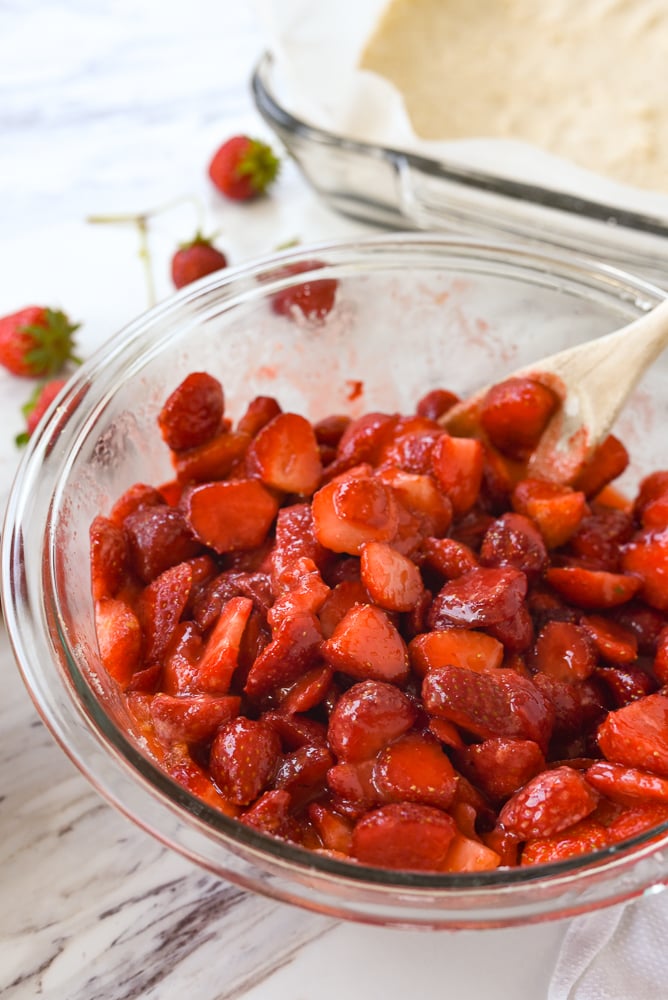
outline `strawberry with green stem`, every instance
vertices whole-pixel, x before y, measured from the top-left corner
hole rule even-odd
[[[30,306],[16,312],[0,318],[0,363],[12,374],[24,377],[37,377],[53,375],[60,371],[67,361],[80,362],[73,352],[75,347],[73,335],[80,325],[72,323],[64,312],[41,306]]]
[[[280,161],[270,146],[260,140],[244,135],[236,135],[231,137],[218,148],[210,162],[208,170],[209,176],[215,187],[230,200],[243,201],[252,199],[266,192],[277,177],[280,167]]]
[[[66,383],[66,378],[56,378],[39,384],[21,409],[26,421],[26,429],[15,437],[16,444],[20,447],[26,444],[49,407]]]
[[[171,262],[171,275],[174,286],[179,289],[207,275],[223,269],[227,266],[227,257],[213,245],[212,238],[207,238],[198,230],[193,239],[181,244],[173,255]]]

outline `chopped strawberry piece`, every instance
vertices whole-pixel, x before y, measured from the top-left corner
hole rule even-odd
[[[603,667],[596,670],[596,677],[604,686],[612,700],[614,707],[620,708],[633,701],[655,692],[658,686],[656,680],[648,673],[639,667],[626,665],[622,667]]]
[[[258,476],[265,485],[284,492],[309,496],[319,485],[322,473],[318,446],[312,426],[304,417],[295,413],[280,413],[260,429],[249,447],[246,457],[246,463],[250,474]]]
[[[196,537],[203,543],[220,553],[254,548],[262,544],[277,514],[278,503],[274,496],[256,479],[242,479],[234,481],[216,481],[193,486],[184,494],[183,505],[187,521]]]
[[[482,480],[484,452],[482,443],[478,439],[452,437],[447,434],[442,434],[434,445],[432,452],[432,469],[438,483],[450,501],[455,515],[461,515],[473,506],[479,494]]]
[[[600,443],[587,463],[578,475],[574,484],[575,489],[582,492],[589,498],[597,496],[607,485],[621,475],[627,467],[629,462],[629,456],[625,447],[619,439],[610,434]]]
[[[225,694],[229,689],[233,675],[238,665],[242,638],[252,610],[253,604],[249,597],[232,597],[225,603],[218,619],[206,643],[202,657],[198,665],[198,685],[201,690],[213,694]]]
[[[445,809],[452,803],[457,781],[457,775],[449,759],[435,739],[420,734],[408,734],[399,738],[381,750],[376,759],[373,771],[373,783],[385,802],[419,802]]]
[[[516,837],[499,826],[489,831],[482,832],[482,839],[486,846],[495,852],[499,856],[501,866],[509,867],[513,867],[517,865],[519,860],[519,849],[520,843]]]
[[[486,394],[480,409],[480,421],[493,445],[503,453],[513,458],[526,459],[537,445],[551,418],[559,407],[560,401],[551,389],[530,377],[512,377],[492,387]]]
[[[443,870],[450,845],[456,833],[456,827],[452,818],[440,810],[430,806],[414,803],[397,803],[383,806],[367,814],[355,824],[352,836],[351,854],[360,862],[371,866],[405,870],[438,871]]]
[[[434,599],[429,617],[429,624],[432,629],[442,629],[451,626],[482,627],[509,619],[519,611],[527,591],[527,579],[523,573],[513,568],[486,568],[478,567],[455,579],[447,582]]]
[[[430,718],[428,729],[442,744],[456,750],[463,749],[465,745],[463,740],[456,726],[452,723],[445,719],[437,718]]]
[[[383,542],[369,542],[364,545],[361,552],[361,580],[375,604],[384,609],[394,611],[410,611],[421,597],[424,587],[418,568],[412,561]]]
[[[369,595],[360,580],[345,580],[338,584],[330,591],[318,613],[324,637],[329,638],[333,633],[339,623],[352,607],[358,604],[369,604]]]
[[[327,728],[323,723],[306,715],[294,714],[287,714],[282,705],[280,711],[267,711],[262,714],[262,720],[271,725],[277,733],[281,741],[283,751],[288,753],[305,746],[327,746]]]
[[[638,533],[624,548],[622,555],[622,568],[625,573],[633,574],[641,583],[639,596],[651,606],[662,611],[668,611],[668,528],[661,530],[645,530]]]
[[[373,467],[378,463],[380,452],[386,441],[390,440],[398,418],[388,414],[372,412],[351,421],[343,432],[338,443],[335,469],[331,472],[336,475],[361,463],[370,463]]]
[[[598,742],[601,750],[608,760],[668,777],[668,694],[656,693],[630,703],[616,711],[610,712],[598,730]]]
[[[552,707],[554,717],[553,734],[556,740],[561,741],[568,740],[589,734],[605,715],[607,706],[599,686],[593,678],[578,682],[559,680],[543,672],[537,672],[533,678],[534,684]]]
[[[509,512],[496,519],[487,531],[483,539],[480,551],[480,564],[489,567],[510,567],[522,571],[532,583],[540,577],[548,562],[548,553],[541,534],[530,519],[521,514]]]
[[[298,614],[318,614],[330,592],[330,588],[324,583],[317,568],[311,559],[303,557],[296,561],[290,569],[286,569],[282,576],[282,586],[283,590],[267,613],[267,621],[273,629],[283,617],[293,617]]]
[[[375,680],[368,680],[355,684],[340,696],[329,720],[328,739],[330,746],[340,760],[357,762],[372,758],[382,748],[408,731],[416,720],[417,710],[413,702],[394,685]]]
[[[165,655],[162,678],[162,687],[165,693],[175,695],[195,693],[198,691],[199,663],[202,654],[203,644],[200,631],[193,622],[182,622],[175,628],[170,646]]]
[[[552,706],[531,681],[513,671],[505,670],[478,672],[463,667],[443,666],[429,671],[422,684],[422,697],[428,711],[432,714],[449,720],[483,739],[495,736],[503,736],[534,740],[544,752],[550,737],[552,725]]]
[[[652,666],[652,670],[654,675],[660,683],[664,685],[668,684],[668,627],[663,627],[657,638],[656,649]]]
[[[308,807],[309,818],[316,829],[324,847],[345,855],[350,853],[352,841],[352,824],[332,809],[321,803],[312,802]]]
[[[291,588],[294,584],[293,573],[295,566],[301,558],[310,559],[322,572],[331,560],[331,556],[323,547],[316,538],[311,507],[307,502],[280,508],[276,521],[275,540],[271,553],[271,572],[272,584],[275,594],[279,594],[282,590]],[[283,581],[283,573],[287,573],[287,585]]]
[[[668,494],[668,471],[662,470],[650,474],[641,481],[638,492],[633,505],[633,515],[641,523],[644,528],[662,528],[668,526],[661,521]]]
[[[410,473],[419,475],[428,474],[431,470],[431,459],[435,444],[445,432],[440,428],[424,418],[416,417],[407,419],[401,418],[394,427],[392,438],[381,447],[378,461],[378,465],[386,465]]]
[[[454,405],[460,401],[458,396],[448,390],[441,388],[437,388],[425,394],[419,401],[416,407],[416,413],[420,416],[426,417],[432,420],[437,420],[450,410]]]
[[[513,616],[487,626],[487,633],[502,643],[508,655],[523,653],[534,643],[534,628],[531,616],[525,605],[522,605]]]
[[[535,522],[541,533],[546,544],[549,549],[560,547],[576,532],[588,511],[585,495],[568,487],[538,479],[528,479],[521,480],[516,486],[512,495],[512,505],[515,511],[526,516]]]
[[[163,657],[169,645],[191,594],[193,572],[189,563],[183,562],[166,570],[146,587],[141,596],[141,616],[145,634],[146,660],[150,663]]]
[[[508,800],[499,813],[499,823],[522,840],[551,836],[564,830],[588,816],[597,807],[598,795],[579,772],[567,766],[563,766],[538,774]]]
[[[453,517],[452,504],[439,488],[431,475],[413,474],[394,467],[387,467],[379,470],[379,477],[394,490],[395,495],[401,505],[412,514],[417,517],[421,524],[421,533],[424,537],[445,535],[450,526]]]
[[[196,447],[211,439],[218,432],[224,412],[224,394],[220,382],[209,374],[202,372],[195,372],[188,375],[167,399],[158,416],[158,423],[164,440],[172,450],[179,451]]]
[[[236,429],[240,433],[247,434],[253,437],[267,424],[282,412],[280,405],[276,399],[266,396],[257,396],[249,403],[245,412],[239,420]]]
[[[190,743],[207,742],[214,737],[219,727],[240,713],[241,698],[232,696],[218,697],[197,694],[173,696],[161,692],[154,696],[150,705],[150,712],[156,734],[166,743],[183,742]]]
[[[251,439],[246,433],[224,431],[195,447],[174,454],[174,466],[179,484],[202,483],[226,477],[246,453]]]
[[[128,540],[130,559],[132,567],[144,583],[149,583],[167,569],[179,563],[194,557],[201,552],[201,543],[195,538],[182,512],[162,503],[154,505],[140,507],[125,518],[124,525]]]
[[[123,687],[127,686],[134,672],[141,664],[142,638],[139,620],[130,606],[123,600],[116,598],[105,598],[95,603],[95,627],[100,657],[105,670]]]
[[[92,594],[94,600],[115,596],[125,582],[129,569],[129,556],[126,536],[122,528],[109,519],[98,515],[90,525],[90,550]]]
[[[268,835],[288,839],[292,839],[291,797],[287,791],[280,789],[272,789],[264,792],[252,805],[238,817],[244,824]]]
[[[550,567],[544,576],[550,585],[568,601],[585,609],[603,609],[615,607],[629,601],[640,589],[641,583],[638,578],[630,575],[613,573],[600,570],[589,570],[579,566]]]
[[[546,767],[545,757],[537,743],[531,740],[514,739],[502,737],[494,737],[477,744],[473,744],[460,751],[455,758],[458,766],[466,777],[492,801],[497,802],[507,799]]]
[[[568,622],[551,621],[546,624],[537,637],[534,650],[533,664],[536,669],[558,680],[571,683],[584,680],[592,674],[597,664],[594,646],[588,632],[584,627]]]
[[[521,857],[521,865],[532,865],[553,863],[604,849],[611,841],[608,829],[594,819],[588,817],[551,836],[529,839],[525,845]]]
[[[600,793],[610,799],[623,805],[635,805],[640,801],[647,801],[661,802],[668,805],[668,779],[649,772],[606,761],[597,761],[588,768],[585,775],[590,784]]]
[[[443,866],[440,870],[444,872],[473,872],[490,871],[499,867],[502,862],[499,854],[490,847],[478,839],[465,836],[461,833],[456,833],[451,843]]]
[[[209,765],[213,779],[224,796],[237,805],[249,805],[270,785],[277,771],[281,749],[279,737],[271,726],[260,720],[252,720],[242,716],[238,716],[219,729],[212,744]]]
[[[570,547],[577,556],[593,569],[599,569],[617,572],[619,569],[622,546],[629,541],[633,532],[633,523],[630,515],[624,511],[598,507],[584,517],[578,529],[569,542]]]
[[[380,804],[380,798],[372,780],[373,766],[373,761],[368,760],[354,762],[346,761],[337,764],[330,768],[327,777],[328,786],[336,802],[337,809],[343,812],[347,816],[357,819],[369,809]]]
[[[478,561],[474,552],[468,545],[451,538],[437,538],[429,537],[424,540],[421,550],[426,564],[438,572],[447,580],[453,580],[478,567]]]
[[[393,491],[378,478],[366,475],[358,476],[345,475],[330,482],[315,493],[312,500],[312,509],[316,538],[324,546],[333,551],[359,555],[364,544],[370,541],[391,541],[397,532],[399,521],[398,506]]]
[[[398,684],[404,683],[408,678],[408,655],[405,643],[397,630],[382,610],[370,604],[353,606],[339,623],[330,638],[324,641],[320,653],[333,668],[355,678],[380,680]]]
[[[449,628],[424,633],[415,637],[409,644],[409,654],[412,667],[419,676],[423,677],[433,668],[444,666],[460,666],[476,671],[483,671],[500,667],[502,663],[504,652],[502,644],[494,638],[482,632],[460,628]]]
[[[288,791],[294,808],[300,808],[321,794],[327,783],[327,773],[334,763],[334,759],[330,750],[324,746],[303,746],[284,757],[278,766],[274,780],[275,787]]]
[[[238,806],[220,793],[205,770],[192,759],[184,743],[176,743],[171,747],[166,756],[165,765],[166,770],[170,777],[208,805],[228,815],[236,818],[239,813]]]
[[[110,519],[115,524],[122,527],[127,516],[144,507],[162,505],[166,502],[160,492],[155,488],[139,482],[126,490],[113,505],[110,515]]]
[[[319,653],[322,641],[318,620],[311,614],[300,614],[290,618],[282,618],[272,633],[272,640],[256,658],[249,671],[244,690],[250,697],[259,698],[278,688],[292,683],[305,673],[313,664]]]
[[[653,830],[660,826],[664,826],[663,832],[658,831],[657,835],[665,835],[665,824],[668,824],[668,805],[656,802],[635,805],[623,811],[607,828],[608,842],[613,843],[619,843]]]

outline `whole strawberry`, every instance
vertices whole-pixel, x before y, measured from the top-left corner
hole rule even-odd
[[[29,377],[37,377],[56,374],[68,360],[79,362],[73,353],[74,344],[73,335],[80,324],[73,324],[62,311],[39,306],[30,306],[0,319],[0,363],[12,374]]]
[[[171,266],[171,275],[174,286],[179,289],[209,274],[227,267],[227,259],[223,253],[213,246],[212,241],[198,232],[191,241],[181,244],[172,257]]]
[[[232,200],[243,201],[251,199],[265,192],[274,181],[279,171],[280,161],[268,144],[244,135],[237,135],[230,138],[218,148],[209,165],[209,176],[218,190]]]
[[[16,437],[16,444],[20,446],[25,445],[48,408],[66,383],[67,379],[57,378],[39,385],[29,399],[22,408],[22,412],[26,420],[26,430]]]

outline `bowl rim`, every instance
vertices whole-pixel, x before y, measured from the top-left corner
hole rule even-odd
[[[229,289],[239,289],[239,294],[261,297],[300,281],[317,270],[302,272],[297,276],[276,273],[288,263],[302,263],[324,257],[326,266],[317,268],[318,278],[344,273],[346,265],[357,274],[360,254],[374,269],[386,255],[409,253],[422,265],[427,254],[509,264],[530,269],[537,281],[552,274],[594,285],[602,294],[638,313],[668,296],[666,292],[650,282],[584,256],[525,248],[514,244],[498,244],[431,234],[408,233],[329,241],[273,253],[206,278],[177,293],[134,320],[84,362],[50,408],[48,418],[28,444],[11,489],[2,536],[2,596],[11,646],[28,691],[49,730],[80,770],[105,798],[158,838],[207,867],[207,859],[165,837],[123,800],[105,777],[91,773],[87,755],[96,746],[148,796],[211,841],[212,837],[230,851],[241,848],[263,866],[268,860],[277,868],[299,869],[306,876],[315,872],[352,884],[411,893],[423,891],[447,895],[571,882],[586,872],[622,871],[668,844],[668,823],[627,841],[587,855],[586,867],[578,857],[543,865],[497,869],[490,872],[441,874],[380,869],[320,854],[261,833],[201,802],[142,754],[102,708],[97,695],[79,667],[63,627],[57,586],[57,521],[49,517],[43,548],[44,561],[37,580],[33,569],[31,584],[26,577],[23,516],[29,494],[39,481],[43,463],[59,449],[59,439],[94,386],[97,377],[114,371],[163,319],[173,317],[191,306],[214,304],[218,312],[236,304],[239,295],[225,297]],[[56,669],[69,703],[54,707],[48,690],[37,676],[31,660],[35,639],[26,635],[31,618],[23,612],[37,593],[44,619],[53,627],[52,651],[60,657]],[[49,499],[48,511],[57,510],[57,495],[67,471],[66,457],[62,457]],[[66,728],[63,715],[67,711],[76,715],[75,737]]]

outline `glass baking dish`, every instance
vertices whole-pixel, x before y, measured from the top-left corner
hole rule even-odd
[[[537,246],[573,250],[648,276],[661,285],[668,285],[668,217],[639,212],[582,197],[575,194],[498,176],[398,149],[356,141],[315,126],[296,116],[282,103],[274,56],[268,51],[260,59],[251,78],[252,92],[259,112],[295,160],[307,181],[334,211],[393,229],[436,230],[475,238],[517,240]]]

